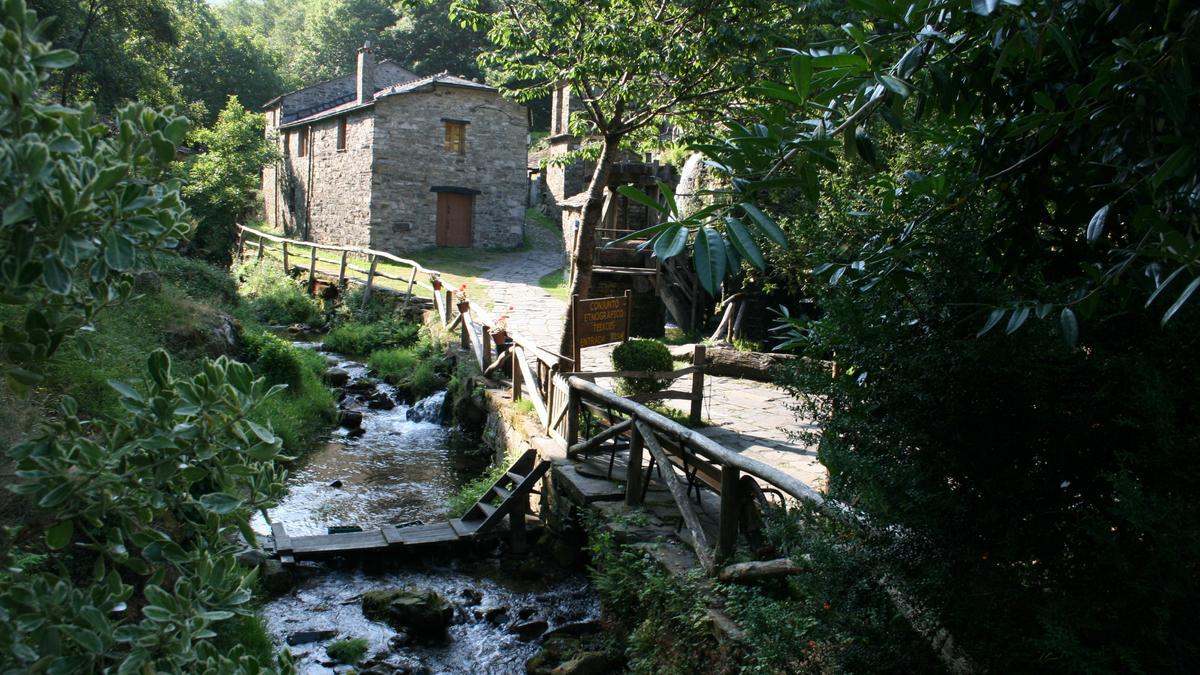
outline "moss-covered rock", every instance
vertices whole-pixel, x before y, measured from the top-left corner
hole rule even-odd
[[[433,590],[407,587],[366,592],[362,598],[363,614],[370,619],[384,622],[396,630],[405,632],[415,640],[428,641],[443,641],[446,637],[446,631],[452,620],[454,612],[453,607],[445,597]]]

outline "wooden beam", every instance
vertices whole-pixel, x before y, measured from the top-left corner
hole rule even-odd
[[[343,251],[341,256],[338,280],[339,287],[344,287],[346,283],[347,258],[350,251]]]
[[[723,561],[730,559],[734,554],[736,549],[740,510],[739,497],[740,492],[739,488],[740,472],[736,467],[728,466],[721,467],[719,495],[720,499],[720,506],[717,551],[717,559]]]
[[[625,504],[629,506],[637,506],[642,503],[643,493],[642,486],[643,480],[642,471],[644,443],[640,430],[635,427],[632,432],[628,460],[625,499]]]
[[[635,423],[642,437],[645,446],[662,470],[663,479],[672,495],[680,511],[686,526],[691,535],[693,547],[702,566],[709,575],[713,574],[714,564],[711,548],[698,517],[689,498],[687,488],[675,473],[672,463],[655,436],[655,431],[639,418]]]
[[[284,241],[282,244],[282,258],[283,270],[286,276],[290,274],[289,263],[289,259],[288,242]]]
[[[309,292],[312,293],[315,291],[317,250],[316,246],[310,247],[310,257],[308,275],[308,284]]]
[[[592,437],[576,444],[568,448],[567,453],[567,457],[572,457],[579,453],[594,449],[606,441],[625,432],[633,426],[633,419],[628,419],[611,426]]]
[[[373,255],[370,257],[370,267],[367,278],[363,295],[362,306],[365,309],[368,305],[373,287],[374,278],[378,262],[378,257]]]
[[[722,568],[717,576],[722,583],[742,583],[797,574],[804,570],[791,559],[784,558],[767,561],[755,561],[733,564]]]
[[[689,417],[689,423],[694,426],[699,424],[702,420],[702,412],[704,388],[704,366],[706,355],[705,345],[697,344],[693,354],[693,368],[694,368],[691,391],[692,395]]]
[[[522,399],[522,371],[516,357],[512,357],[512,376],[511,398],[514,403]],[[508,351],[509,355],[523,349],[515,344]]]
[[[538,413],[542,425],[546,428],[548,421],[548,410],[540,392],[536,386],[529,387],[530,393],[530,399]],[[522,375],[527,382],[536,382],[523,350],[516,353],[516,360],[520,368]]]

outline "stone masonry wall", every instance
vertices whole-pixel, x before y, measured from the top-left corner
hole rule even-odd
[[[436,185],[480,191],[474,196],[473,247],[511,247],[521,244],[528,187],[526,167],[527,118],[524,108],[491,92],[440,86],[431,91],[385,97],[376,100],[375,168],[372,180],[371,246],[392,252],[436,246],[437,194],[430,189]],[[445,150],[445,118],[467,121],[465,155]]]

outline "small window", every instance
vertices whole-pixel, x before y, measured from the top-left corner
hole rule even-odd
[[[447,121],[445,124],[445,148],[447,152],[451,152],[459,154],[465,154],[466,123],[460,122]]]
[[[337,119],[337,140],[336,149],[343,152],[346,148],[347,130],[347,121],[345,117],[342,117]]]
[[[298,130],[298,155],[302,157],[306,155],[308,150],[309,132],[309,127],[304,127]]]
[[[285,130],[283,134],[283,150],[285,155],[290,153],[291,147],[291,130]]]

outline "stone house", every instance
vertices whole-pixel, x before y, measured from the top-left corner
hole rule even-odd
[[[503,98],[496,88],[444,73],[422,78],[389,61],[376,62],[369,43],[358,51],[357,68],[353,73],[280,96],[264,104],[268,136],[276,139],[283,159],[262,171],[266,223],[298,238],[328,244],[368,247],[399,252],[436,246],[513,247],[522,242],[528,188],[527,170],[528,114],[524,107]]]

